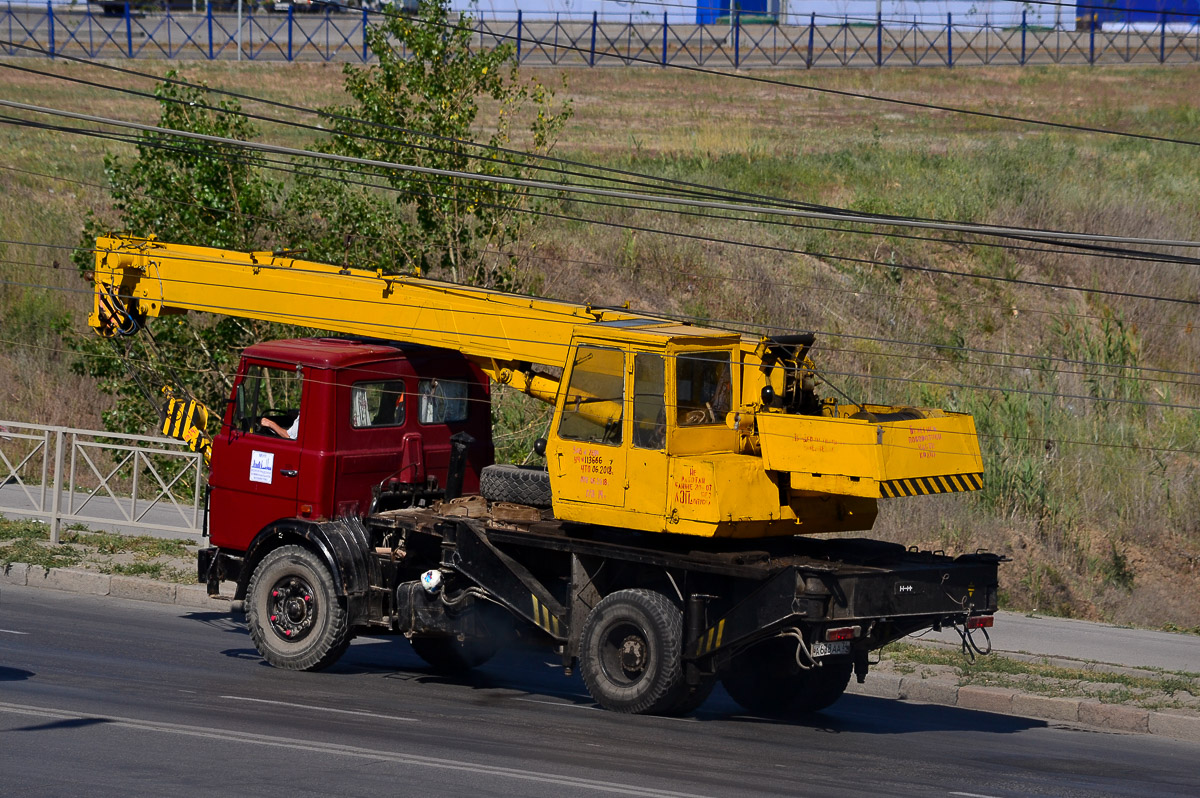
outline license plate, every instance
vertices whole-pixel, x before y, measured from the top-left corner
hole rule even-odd
[[[817,641],[812,644],[811,649],[811,653],[813,657],[820,657],[836,655],[848,655],[850,652],[850,641],[841,641],[827,642]]]

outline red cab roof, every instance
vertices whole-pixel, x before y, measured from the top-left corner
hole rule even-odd
[[[321,368],[341,368],[394,359],[399,356],[410,356],[416,353],[409,348],[376,340],[361,340],[341,338],[298,338],[257,343],[245,349],[244,355],[252,358],[270,360]]]

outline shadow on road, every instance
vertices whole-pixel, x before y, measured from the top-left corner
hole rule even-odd
[[[10,731],[25,732],[82,728],[109,723],[111,720],[104,718],[75,718],[71,719],[64,719],[31,726],[19,727]]]
[[[512,700],[514,691],[525,694],[523,700],[595,708],[578,674],[566,675],[557,656],[546,649],[518,644],[500,651],[491,661],[465,674],[442,674],[419,658],[404,638],[396,637],[365,637],[355,640],[343,657],[322,675],[329,677],[375,674],[390,679],[470,690],[470,701],[488,703]],[[857,695],[845,696],[825,712],[785,719],[765,718],[748,714],[718,685],[710,699],[690,717],[697,723],[717,721],[752,726],[774,726],[822,731],[831,734],[881,734],[891,735],[938,731],[982,732],[1008,734],[1048,725],[1043,721],[936,705],[919,704]],[[223,613],[197,612],[186,617],[225,631],[248,635],[244,623]],[[225,649],[221,653],[230,658],[258,662],[264,667],[270,667],[252,646]]]
[[[16,668],[0,667],[0,682],[17,681],[25,680],[35,676],[34,672]]]

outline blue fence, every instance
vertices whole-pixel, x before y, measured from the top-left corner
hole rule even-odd
[[[713,68],[811,68],[841,66],[955,66],[1001,64],[1078,64],[1200,62],[1200,25],[1180,26],[1163,15],[1158,25],[1089,26],[1081,31],[1034,25],[1022,14],[1019,23],[1000,25],[958,21],[949,13],[943,18],[828,17],[813,13],[799,24],[778,24],[739,14],[715,24],[682,24],[644,16],[615,18],[603,16],[528,18],[519,11],[513,19],[475,19],[475,46],[486,48],[512,43],[522,64],[592,67],[639,64],[698,66]],[[0,53],[12,56],[206,60],[299,61],[366,61],[371,58],[363,34],[379,16],[364,9],[322,14],[270,13],[250,10],[243,17],[208,6],[198,13],[140,13],[126,5],[122,15],[109,16],[46,6],[39,8],[0,5]]]

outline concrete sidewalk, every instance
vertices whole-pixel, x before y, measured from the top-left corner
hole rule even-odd
[[[1048,659],[1066,667],[1081,667],[1081,663],[1093,664],[1097,663],[1124,668],[1159,669],[1200,675],[1200,636],[1130,628],[1101,623],[1001,611],[996,614],[995,626],[989,632],[993,650],[1006,655],[1019,654]],[[958,647],[962,644],[957,633],[948,629],[938,633],[931,632],[921,639]],[[984,644],[983,636],[976,634],[976,643]]]

